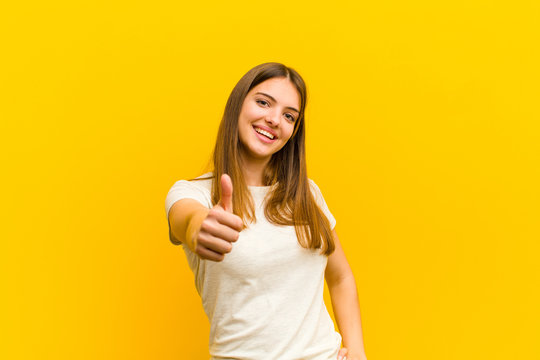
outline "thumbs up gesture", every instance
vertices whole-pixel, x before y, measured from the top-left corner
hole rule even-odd
[[[201,258],[219,262],[223,260],[225,255],[232,251],[232,243],[237,241],[239,237],[239,233],[242,229],[243,223],[240,217],[234,214],[232,200],[233,188],[231,179],[227,174],[223,174],[220,179],[221,193],[221,200],[211,209],[207,213],[194,237],[194,252]]]

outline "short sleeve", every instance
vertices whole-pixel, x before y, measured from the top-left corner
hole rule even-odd
[[[314,181],[310,179],[309,180],[309,181],[312,187],[312,191],[317,202],[317,203],[321,209],[328,219],[330,224],[330,228],[333,230],[336,224],[336,220],[330,211],[325,201],[321,191]]]
[[[196,200],[200,202],[203,206],[209,207],[209,201],[211,202],[210,196],[206,190],[195,184],[189,181],[185,180],[178,180],[170,189],[166,197],[165,202],[165,211],[168,220],[170,209],[174,203],[181,199],[188,198]]]

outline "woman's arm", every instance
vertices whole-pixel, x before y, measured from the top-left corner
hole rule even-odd
[[[334,313],[338,327],[343,339],[343,346],[348,349],[347,360],[361,360],[366,359],[365,349],[364,348],[359,303],[357,289],[355,279],[340,243],[334,227],[333,236],[336,245],[335,250],[329,257],[325,273],[325,277],[329,290]]]
[[[198,229],[208,213],[210,211],[196,200],[189,198],[185,198],[177,201],[173,204],[169,211],[169,230],[171,238],[171,242],[176,245],[182,243],[186,243],[191,250],[195,251],[196,245],[194,241],[194,230]]]

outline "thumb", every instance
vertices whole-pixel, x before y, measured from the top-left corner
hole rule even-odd
[[[233,191],[233,187],[231,178],[226,174],[222,174],[220,182],[221,186],[221,198],[219,203],[225,211],[232,213],[233,211],[232,197]]]

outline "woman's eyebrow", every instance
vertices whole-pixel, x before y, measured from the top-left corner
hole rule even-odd
[[[259,94],[269,97],[272,101],[277,102],[273,97],[268,94],[260,92],[255,93],[258,94]],[[299,111],[293,107],[285,107],[292,110],[298,113],[299,113]]]

